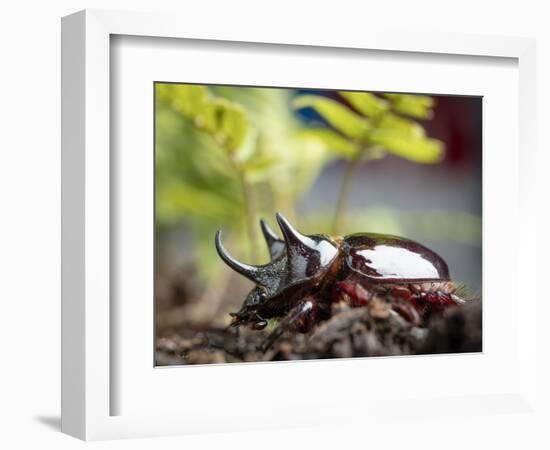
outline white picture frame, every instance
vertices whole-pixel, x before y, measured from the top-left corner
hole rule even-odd
[[[509,344],[514,345],[513,376],[505,377],[489,393],[481,382],[477,390],[471,383],[442,395],[445,387],[434,388],[434,396],[420,390],[414,396],[398,391],[392,396],[375,398],[370,402],[360,398],[352,402],[343,395],[341,403],[329,395],[313,400],[306,396],[303,404],[292,403],[285,395],[269,409],[248,410],[246,405],[231,405],[232,414],[228,414],[226,405],[220,405],[220,414],[198,407],[204,414],[154,409],[145,401],[142,407],[117,409],[114,399],[125,378],[114,378],[113,368],[124,355],[113,348],[119,325],[110,300],[115,288],[111,268],[113,252],[112,187],[118,182],[111,166],[112,127],[112,36],[179,39],[183,42],[230,42],[239,45],[265,45],[268,59],[270,46],[277,45],[280,52],[298,48],[315,50],[322,60],[324,50],[335,55],[354,49],[407,54],[410,60],[440,55],[480,58],[503,58],[517,64],[517,101],[510,102],[516,114],[517,141],[509,144],[511,159],[502,170],[510,174],[506,192],[522,220],[510,220],[509,229],[524,236],[522,246],[514,254],[518,260],[531,260],[533,265],[509,264],[515,287],[530,277],[535,263],[535,235],[521,231],[534,229],[535,215],[533,188],[531,177],[534,165],[535,45],[533,39],[426,33],[403,33],[387,30],[353,30],[328,36],[321,27],[311,26],[306,36],[301,30],[281,30],[253,22],[246,27],[235,28],[221,20],[208,27],[191,17],[177,17],[169,15],[88,10],[65,17],[62,23],[62,123],[62,419],[62,431],[85,440],[154,436],[215,431],[226,431],[353,421],[358,418],[383,416],[388,420],[398,420],[401,414],[425,414],[432,406],[442,415],[534,411],[536,395],[536,354],[532,350],[536,342],[535,317],[523,311],[536,308],[536,284],[523,283],[522,309],[502,316],[517,328]],[[365,366],[364,360],[340,363],[317,361],[313,363],[243,366],[224,370],[223,378],[239,384],[244,370],[259,376],[281,379],[290,384],[284,377],[312,375],[321,368],[336,374],[344,369],[359,373]],[[498,222],[502,209],[486,203],[498,195],[498,184],[484,198],[484,227]],[[197,367],[186,374],[213,386],[222,372],[212,372],[211,368]],[[402,363],[387,359],[376,367],[369,367],[374,376],[381,377],[392,366],[399,370]],[[433,356],[419,362],[424,372],[440,367]],[[448,355],[442,363],[450,369],[463,363]],[[501,348],[491,347],[483,356],[489,358],[493,352],[506,361]],[[507,295],[513,308],[517,306],[517,291],[511,288]],[[490,257],[497,249],[489,243],[484,249]],[[470,354],[472,368],[481,360]],[[136,344],[137,357],[147,350]],[[146,380],[136,373],[139,385]],[[394,413],[396,400],[401,407]],[[265,417],[273,417],[267,425]],[[180,371],[177,377],[187,376]]]

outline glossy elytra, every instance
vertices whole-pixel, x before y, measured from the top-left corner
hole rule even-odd
[[[287,328],[306,333],[319,321],[329,317],[331,304],[342,301],[352,307],[366,306],[375,296],[390,303],[392,309],[406,320],[416,325],[420,325],[433,314],[464,301],[456,295],[456,287],[450,279],[448,267],[444,260],[433,251],[418,243],[402,237],[370,233],[359,233],[341,237],[333,237],[326,235],[304,235],[297,231],[281,214],[277,213],[276,217],[283,239],[276,234],[263,219],[259,222],[268,247],[271,259],[268,264],[256,266],[243,263],[233,258],[222,244],[221,231],[217,232],[215,242],[219,256],[234,270],[255,283],[239,311],[231,314],[233,318],[232,325],[249,325],[254,329],[263,329],[267,324],[267,319],[274,318],[280,319],[278,326],[264,343],[263,349],[268,348]]]

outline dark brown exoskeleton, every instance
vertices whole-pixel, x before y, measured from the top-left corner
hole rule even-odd
[[[434,252],[418,243],[401,237],[370,233],[359,233],[341,237],[333,237],[326,235],[304,235],[295,230],[281,214],[277,213],[276,218],[284,239],[280,239],[262,219],[260,223],[272,259],[268,264],[255,266],[238,262],[227,252],[221,241],[221,231],[217,232],[215,242],[218,254],[230,267],[256,284],[246,298],[240,310],[231,314],[233,326],[248,325],[257,330],[265,328],[269,318],[280,318],[278,325],[261,346],[264,351],[286,330],[308,332],[319,321],[329,317],[332,303],[343,302],[352,307],[366,306],[373,298],[378,297],[390,303],[392,310],[414,325],[420,325],[433,314],[463,302],[456,292],[456,287],[450,279],[447,265],[443,259]]]

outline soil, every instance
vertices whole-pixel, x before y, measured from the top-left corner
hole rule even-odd
[[[161,332],[156,340],[156,365],[179,365],[317,359],[405,355],[475,352],[482,351],[482,317],[480,300],[472,300],[463,305],[449,309],[439,316],[433,318],[423,327],[413,326],[393,311],[382,301],[374,301],[365,307],[351,308],[340,305],[334,305],[330,319],[318,324],[308,333],[286,332],[264,353],[257,349],[269,333],[269,329],[261,331],[213,326],[202,328],[184,327],[168,329]]]

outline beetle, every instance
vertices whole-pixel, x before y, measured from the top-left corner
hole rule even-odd
[[[466,301],[457,294],[457,286],[451,281],[447,264],[439,255],[419,243],[399,236],[371,233],[358,233],[341,237],[322,234],[306,235],[297,231],[282,214],[276,213],[276,219],[282,234],[283,240],[271,229],[264,219],[259,221],[270,255],[270,262],[264,265],[251,265],[240,262],[231,256],[223,245],[221,229],[216,232],[215,245],[220,257],[229,267],[255,283],[254,287],[246,297],[239,311],[230,314],[232,318],[231,326],[247,325],[256,330],[264,329],[271,318],[279,319],[278,325],[260,347],[265,352],[287,329],[305,333],[309,331],[320,321],[329,318],[332,304],[342,302],[351,307],[366,306],[375,298],[388,302],[393,312],[415,326],[421,325],[433,315],[449,307],[458,305]]]

